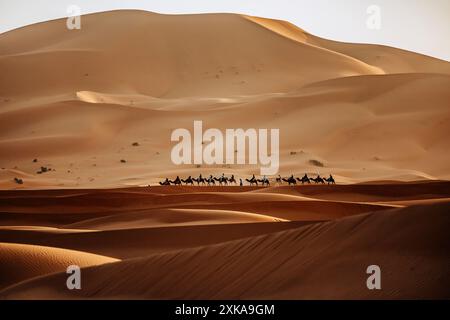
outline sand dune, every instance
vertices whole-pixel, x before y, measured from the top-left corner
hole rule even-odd
[[[50,232],[43,230],[18,230],[14,228],[10,230],[6,229],[0,230],[0,242],[12,242],[70,249],[114,257],[122,259],[143,256],[152,254],[213,244],[233,240],[290,229],[311,223],[311,221],[303,222],[276,222],[256,223],[220,224],[183,226],[122,229],[109,230],[93,232],[82,232],[60,233]]]
[[[21,282],[21,281],[43,275],[58,272],[65,271],[68,266],[73,265],[84,267],[114,262],[119,260],[112,258],[78,251],[48,247],[32,245],[9,243],[0,243],[0,290],[12,284]]]
[[[206,127],[227,128],[281,128],[280,171],[281,175],[311,173],[334,174],[342,184],[372,180],[394,180],[449,179],[448,111],[450,67],[448,62],[401,50],[377,45],[340,43],[318,38],[286,22],[231,14],[181,15],[163,15],[139,11],[126,10],[83,15],[83,29],[77,32],[67,30],[63,19],[27,26],[0,35],[0,67],[8,77],[0,81],[0,189],[74,188],[98,188],[154,184],[165,176],[232,173],[244,178],[256,172],[256,166],[235,166],[176,167],[170,160],[170,132],[177,127],[191,128],[194,120],[202,119]],[[36,174],[41,165],[56,169],[41,175]],[[311,165],[310,160],[320,161],[325,167]],[[14,177],[24,179],[24,185],[15,184]]]
[[[329,299],[342,298],[448,298],[449,264],[447,248],[450,244],[447,232],[450,222],[448,214],[450,203],[412,207],[350,217],[338,221],[311,225],[297,229],[205,247],[129,260],[112,264],[84,269],[85,285],[84,290],[74,293],[61,289],[59,283],[65,281],[65,274],[60,274],[43,277],[18,285],[1,293],[4,298],[29,298],[37,292],[42,292],[42,298],[124,298],[137,297],[144,298],[233,299],[325,298]],[[365,269],[372,264],[379,264],[383,272],[383,291],[369,291],[365,285],[366,276]]]
[[[166,15],[132,10],[125,10],[83,15],[82,30],[67,30],[64,19],[35,24],[0,34],[0,86],[0,291],[0,299],[63,298],[238,299],[449,298],[449,236],[450,163],[449,62],[386,46],[344,43],[321,39],[285,21],[233,14]],[[333,175],[338,185],[277,185],[273,175],[270,187],[234,186],[158,186],[164,177],[231,174],[244,179],[260,172],[257,165],[174,165],[170,158],[172,129],[192,129],[193,120],[202,120],[205,128],[280,128],[280,176]],[[76,292],[65,290],[65,268],[71,263],[83,267],[83,290]],[[382,269],[382,291],[368,291],[365,285],[367,265],[378,264]]]

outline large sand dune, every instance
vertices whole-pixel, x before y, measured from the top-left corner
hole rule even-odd
[[[245,177],[259,170],[254,166],[174,166],[170,159],[170,133],[175,128],[192,128],[193,120],[203,120],[205,127],[226,128],[280,128],[280,174],[334,173],[342,183],[376,180],[448,179],[450,175],[448,150],[450,63],[433,58],[393,48],[375,45],[341,43],[318,38],[286,22],[231,14],[179,15],[163,15],[139,11],[113,11],[82,16],[82,30],[67,30],[64,19],[40,23],[0,34],[0,67],[4,76],[0,81],[0,188],[84,188],[111,187],[155,183],[165,176],[231,173]],[[36,174],[41,165],[56,169],[41,175]],[[14,177],[24,179],[24,185],[14,184]],[[314,166],[310,160],[320,161],[325,167]]]
[[[286,231],[228,242],[221,244],[127,260],[121,262],[83,269],[83,276],[86,284],[82,291],[73,292],[60,287],[66,278],[66,274],[57,274],[38,278],[15,286],[0,293],[5,298],[32,298],[38,294],[42,298],[139,298],[162,299],[276,299],[321,298],[331,299],[340,298],[448,298],[449,267],[448,248],[450,244],[447,230],[450,224],[448,213],[450,207],[448,203],[419,207],[410,207],[360,215],[331,222],[316,224]],[[381,291],[370,291],[365,285],[367,265],[378,264],[384,275]]]
[[[443,298],[448,297],[448,240],[450,187],[448,182],[384,183],[377,182],[351,185],[256,188],[252,187],[162,187],[101,190],[21,190],[0,192],[0,241],[2,245],[1,266],[5,271],[1,286],[13,286],[0,293],[2,298],[225,298]],[[64,289],[65,265],[79,262],[82,267],[83,289],[77,294]],[[383,290],[376,293],[365,288],[366,268],[372,264],[381,265],[383,272]],[[272,201],[258,201],[264,195]],[[123,262],[106,264],[120,258]],[[93,263],[102,266],[89,268]],[[415,201],[422,204],[414,207]]]

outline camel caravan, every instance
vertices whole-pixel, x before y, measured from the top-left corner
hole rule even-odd
[[[208,177],[203,177],[201,173],[197,178],[189,176],[185,179],[181,179],[178,175],[173,181],[168,178],[158,183],[162,186],[175,185],[185,185],[210,186],[221,185],[219,186],[238,185],[234,175],[228,177],[223,174],[219,177],[214,177],[212,174]],[[331,173],[328,178],[318,175],[314,178],[305,174],[302,178],[292,176],[284,178],[279,175],[275,180],[275,185],[282,185],[287,182],[288,186],[300,184],[309,184],[313,183],[318,184],[334,184],[336,183]],[[250,179],[245,179],[247,185],[254,186],[271,186],[270,179],[264,176],[260,179],[256,178],[254,174]],[[244,180],[239,178],[239,185],[244,187]]]

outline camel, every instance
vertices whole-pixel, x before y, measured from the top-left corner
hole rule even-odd
[[[329,184],[335,184],[335,181],[332,175],[330,174],[329,178],[324,178],[325,181]]]
[[[296,180],[292,174],[291,177],[287,178],[289,179],[282,178],[283,181],[288,182],[289,185],[294,184],[292,185],[296,185]]]
[[[325,182],[323,178],[319,175],[315,178],[310,178],[310,180],[314,181],[316,184],[320,183],[324,184]]]
[[[208,186],[212,184],[212,185],[216,185],[215,184],[214,178],[211,174],[210,177],[206,179],[206,181],[208,185]]]
[[[282,179],[281,175],[277,175],[279,176],[276,178],[276,183],[278,184],[282,184]]]
[[[220,185],[224,185],[223,184],[227,185],[228,183],[228,178],[225,177],[223,173],[222,176],[218,178],[214,177],[214,180],[219,182]]]
[[[310,178],[307,175],[306,173],[301,179],[299,178],[297,178],[297,181],[301,182],[302,184],[306,183],[310,183],[308,184],[312,183],[310,182]]]
[[[245,179],[246,181],[250,183],[251,187],[253,184],[256,184],[257,187],[258,183],[258,182],[256,178],[255,179],[255,175],[253,175],[251,179]]]
[[[194,184],[194,179],[190,176],[185,180],[181,179],[181,181],[187,185],[189,184],[193,186]]]
[[[201,185],[205,185],[207,180],[208,179],[203,178],[201,174],[200,174],[198,178],[196,179],[197,178],[193,178],[193,182],[194,180],[197,184],[198,185],[203,184]]]
[[[171,181],[169,182],[175,185],[180,185],[181,187],[182,183],[181,180],[179,176],[178,175],[174,181]]]
[[[263,186],[268,185],[266,186],[270,186],[270,182],[268,178],[265,176],[264,175],[263,179],[257,179],[257,183],[258,182],[262,183]]]
[[[165,180],[161,182],[160,180],[159,184],[162,185],[166,185],[166,186],[171,184],[171,182],[167,177]]]
[[[236,184],[237,184],[236,180],[234,176],[234,173],[231,177],[231,178],[228,179],[229,184],[233,184],[231,183]]]

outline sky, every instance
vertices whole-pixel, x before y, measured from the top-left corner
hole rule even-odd
[[[232,0],[0,0],[0,33],[34,23],[65,17],[69,15],[67,9],[72,5],[79,6],[82,14],[119,9],[139,9],[161,13],[172,14],[223,12],[239,13],[286,20],[315,35],[329,39],[348,42],[383,44],[417,52],[450,61],[450,0],[248,0],[244,1]]]

